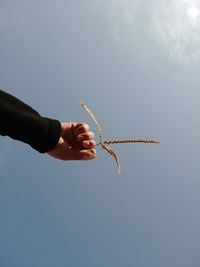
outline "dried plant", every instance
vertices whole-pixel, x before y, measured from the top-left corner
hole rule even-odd
[[[98,130],[99,142],[96,146],[101,145],[102,149],[104,149],[112,156],[113,156],[116,162],[117,166],[117,172],[119,175],[120,171],[120,165],[117,154],[110,146],[107,145],[111,144],[115,144],[130,143],[135,143],[154,144],[160,144],[160,141],[156,140],[148,140],[138,139],[120,140],[109,140],[103,141],[103,133],[100,125],[92,111],[82,102],[80,102],[81,106],[84,108],[91,118],[95,123]]]
[[[129,140],[108,140],[104,141],[104,144],[115,144],[130,143],[137,143],[152,144],[160,144],[160,141],[158,140],[151,140],[135,139],[131,139]]]

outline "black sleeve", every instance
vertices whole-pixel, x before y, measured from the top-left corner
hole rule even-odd
[[[58,141],[60,137],[61,125],[59,121],[43,117],[41,117],[39,113],[32,108],[13,96],[1,90],[0,91],[0,135],[7,136],[12,138],[23,142],[29,144],[33,148],[41,153],[47,152],[54,148]]]

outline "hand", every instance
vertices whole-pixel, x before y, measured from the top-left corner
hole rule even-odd
[[[48,156],[49,155],[57,159],[66,160],[90,160],[96,157],[96,152],[95,147],[96,143],[94,139],[94,133],[89,131],[89,127],[87,124],[83,123],[74,123],[68,122],[70,123],[61,123],[61,136],[55,148],[48,152]]]

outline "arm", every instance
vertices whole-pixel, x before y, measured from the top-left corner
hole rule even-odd
[[[1,90],[0,91],[0,134],[4,136],[8,136],[12,138],[28,144],[40,153],[44,153],[48,152],[49,155],[55,158],[64,160],[77,159],[91,159],[95,157],[96,153],[94,147],[96,142],[91,139],[95,136],[87,130],[90,128],[85,124],[75,123],[60,123],[59,121],[48,118],[42,117],[39,113],[29,106],[18,99]]]
[[[29,106],[24,103],[16,98],[0,90],[0,134],[4,136],[8,136],[12,138],[23,142],[29,144],[33,148],[41,153],[44,153],[52,149],[57,143],[59,139],[61,130],[61,126],[59,122],[55,120],[50,119],[43,117],[37,112]]]

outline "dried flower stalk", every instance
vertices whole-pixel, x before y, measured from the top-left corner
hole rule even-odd
[[[131,139],[129,140],[108,140],[104,141],[104,144],[115,144],[130,143],[137,143],[152,144],[160,144],[160,141],[158,140],[151,140],[135,139]]]
[[[98,130],[99,142],[96,146],[101,145],[102,149],[104,149],[112,156],[113,156],[116,162],[117,166],[117,173],[119,174],[121,169],[117,154],[110,146],[107,145],[111,144],[115,144],[128,143],[135,143],[154,144],[160,144],[160,141],[158,140],[148,140],[138,139],[120,140],[109,140],[103,141],[103,133],[101,127],[94,114],[83,102],[80,102],[81,106],[84,108],[91,118],[95,123]]]
[[[80,102],[81,106],[84,108],[91,118],[95,123],[98,130],[98,134],[100,143],[101,143],[103,142],[102,137],[103,135],[101,127],[99,123],[91,110],[82,102]]]

